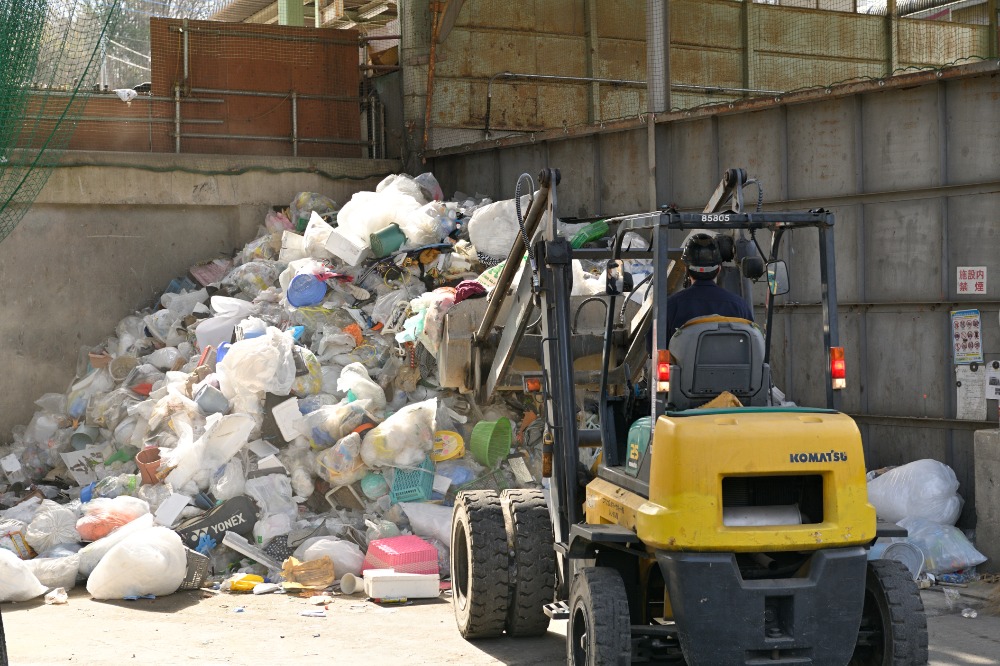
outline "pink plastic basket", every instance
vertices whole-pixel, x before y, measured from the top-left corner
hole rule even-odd
[[[371,541],[361,570],[376,569],[392,569],[401,573],[430,574],[439,574],[438,553],[437,548],[415,535],[404,535]]]

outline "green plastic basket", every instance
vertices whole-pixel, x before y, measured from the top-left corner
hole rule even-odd
[[[501,418],[495,421],[480,421],[473,429],[470,439],[470,449],[474,457],[480,464],[493,468],[509,454],[513,440],[513,432],[511,422],[506,418]]]

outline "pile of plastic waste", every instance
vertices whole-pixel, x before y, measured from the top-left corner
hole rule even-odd
[[[460,489],[540,487],[540,430],[532,400],[514,392],[486,406],[438,385],[436,370],[444,313],[461,299],[483,297],[492,285],[480,277],[508,252],[518,231],[514,204],[460,194],[446,203],[433,175],[390,175],[372,192],[360,192],[342,207],[320,194],[303,192],[285,210],[268,212],[258,236],[233,256],[212,258],[173,280],[154,306],[125,317],[103,343],[81,350],[75,379],[65,393],[42,395],[33,419],[0,448],[0,601],[22,601],[82,583],[98,599],[134,598],[215,584],[232,591],[268,591],[282,586],[321,590],[348,579],[352,589],[363,572],[392,569],[401,574],[447,576],[451,504]]]

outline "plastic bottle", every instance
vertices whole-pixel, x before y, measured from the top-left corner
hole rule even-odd
[[[98,481],[94,487],[92,493],[93,497],[102,497],[112,499],[120,495],[125,495],[136,496],[141,485],[141,476],[138,474],[123,474],[116,476],[110,476]]]

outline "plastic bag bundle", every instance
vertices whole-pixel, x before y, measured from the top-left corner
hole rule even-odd
[[[76,529],[83,541],[96,541],[106,536],[116,529],[150,512],[148,502],[130,496],[122,495],[112,499],[102,498],[97,498],[83,505],[84,515],[76,523]]]
[[[253,304],[243,300],[224,296],[215,295],[210,298],[211,309],[214,314],[211,318],[200,321],[195,329],[195,334],[199,348],[204,349],[209,346],[217,349],[222,343],[229,342],[232,338],[235,325],[253,312]]]
[[[332,217],[338,210],[337,203],[328,197],[314,192],[300,192],[291,202],[289,208],[289,220],[294,228],[305,229],[313,213],[320,217]]]
[[[451,507],[425,503],[404,502],[399,505],[403,510],[407,517],[414,533],[425,538],[434,539],[446,544],[450,543],[451,537],[451,529],[452,511]]]
[[[64,557],[38,558],[26,561],[29,568],[42,585],[48,588],[62,588],[69,590],[75,588],[80,566],[80,554],[73,554]]]
[[[220,379],[220,387],[227,398],[231,399],[238,394],[252,394],[266,391],[278,395],[288,395],[295,378],[295,364],[292,352],[294,342],[292,335],[273,327],[269,327],[263,336],[238,341],[233,344],[217,368]]]
[[[360,577],[364,559],[364,555],[359,546],[351,542],[333,537],[314,537],[307,540],[296,550],[295,557],[305,562],[318,560],[325,556],[332,560],[335,574],[337,581],[347,572]]]
[[[244,494],[246,479],[241,461],[235,458],[218,468],[213,475],[210,488],[213,496],[218,500],[223,501]]]
[[[475,211],[469,221],[468,226],[470,240],[478,251],[495,258],[506,258],[520,231],[514,199],[509,199],[482,206]],[[521,207],[522,217],[526,214],[529,201],[529,196],[521,196]]]
[[[924,570],[935,575],[959,571],[985,562],[987,558],[974,547],[960,530],[952,525],[941,524],[922,518],[912,517],[901,520],[898,524],[908,530],[908,541],[919,548],[924,554]]]
[[[222,285],[228,288],[233,292],[238,293],[250,299],[256,298],[261,292],[276,284],[281,271],[282,265],[274,261],[264,260],[258,260],[236,267],[220,281]]]
[[[208,488],[211,472],[230,460],[247,442],[250,434],[256,424],[252,416],[244,413],[210,417],[203,436],[192,442],[180,444],[176,449],[160,452],[166,466],[173,468],[165,480],[176,488],[180,488],[193,479],[203,491]]]
[[[10,551],[0,548],[0,602],[22,602],[38,597],[45,593],[47,588],[36,578],[27,564]]]
[[[361,456],[361,437],[357,432],[353,432],[339,440],[330,448],[319,452],[316,456],[316,470],[319,476],[335,486],[347,485],[359,480],[369,471]]]
[[[296,345],[293,350],[293,357],[296,368],[296,376],[291,388],[291,393],[299,397],[306,397],[320,392],[323,384],[322,366],[316,355],[306,347]]]
[[[325,448],[331,446],[339,440],[366,422],[374,423],[375,419],[367,410],[370,400],[358,400],[351,403],[323,406],[306,415],[303,420],[302,429],[315,448]]]
[[[386,405],[386,397],[382,388],[372,380],[365,366],[359,362],[355,362],[344,367],[337,383],[338,391],[345,393],[350,392],[354,400],[369,400],[368,409],[373,412],[382,412]]]
[[[868,482],[868,495],[880,518],[896,523],[905,518],[922,518],[941,524],[954,525],[960,515],[964,501],[957,492],[959,483],[953,470],[943,463],[930,459],[922,459],[895,468]]]
[[[245,493],[255,500],[260,509],[261,515],[286,514],[292,519],[296,518],[298,511],[297,506],[293,499],[293,492],[290,478],[283,474],[269,474],[265,476],[245,480]]]
[[[39,553],[47,551],[63,544],[76,543],[81,539],[76,527],[77,515],[73,510],[49,500],[44,500],[27,528],[25,536],[30,546]]]
[[[333,258],[333,254],[326,248],[330,235],[333,231],[334,227],[327,223],[320,215],[313,211],[310,216],[303,235],[304,239],[304,246],[308,255],[316,259],[329,259]]]
[[[152,527],[129,536],[111,548],[90,575],[87,584],[87,591],[96,599],[116,599],[145,595],[166,596],[178,590],[186,575],[187,565],[186,553],[181,537],[166,527]]]
[[[383,466],[406,467],[415,467],[421,463],[433,447],[437,399],[431,398],[402,408],[376,427],[365,434],[362,445],[362,458],[369,467]]]

